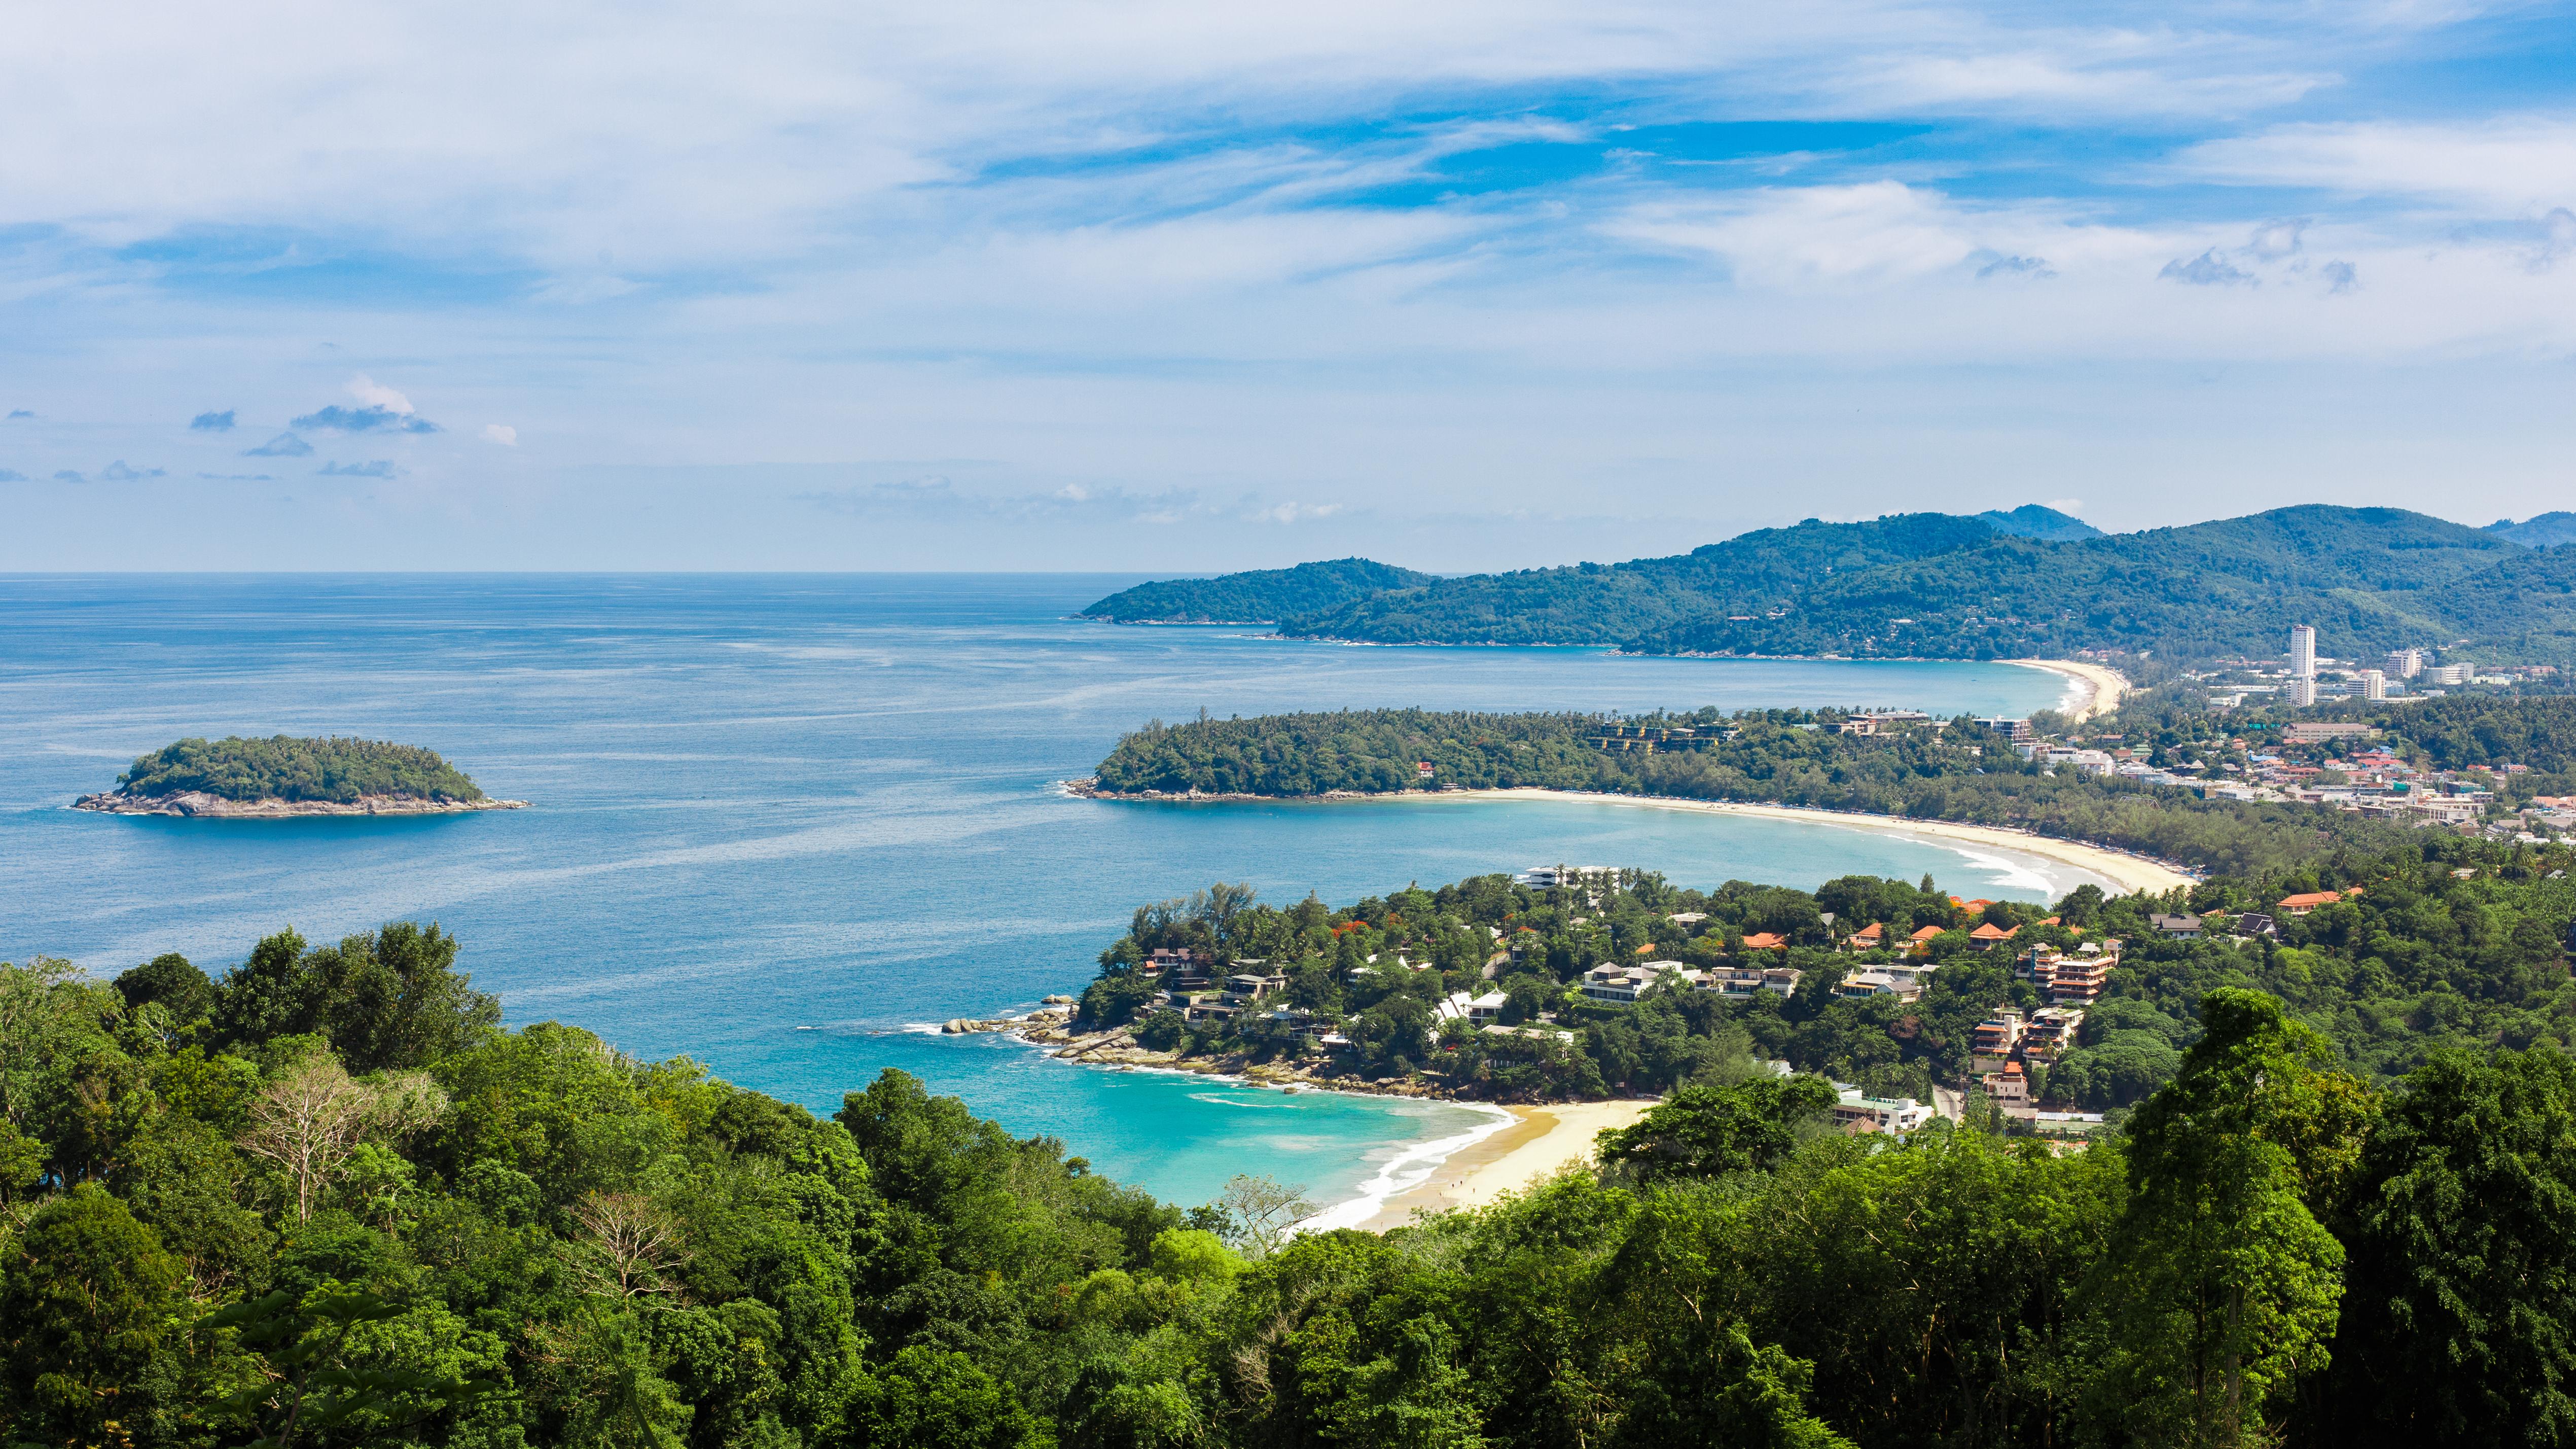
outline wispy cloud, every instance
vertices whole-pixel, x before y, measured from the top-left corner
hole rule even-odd
[[[506,447],[515,447],[518,442],[517,429],[513,426],[495,423],[484,425],[479,434],[483,441]]]
[[[77,471],[66,469],[56,471],[52,476],[54,481],[72,484],[81,484],[86,482],[84,475]]]
[[[194,416],[189,425],[192,431],[225,432],[231,431],[235,425],[236,410],[227,409],[220,412],[204,412]]]
[[[140,469],[132,468],[122,460],[116,460],[100,471],[97,476],[99,481],[114,482],[139,481],[166,476],[166,470],[158,468]]]
[[[27,476],[14,470],[0,469],[0,483],[18,483],[30,481]]]
[[[2160,278],[2197,286],[2260,285],[2256,277],[2219,254],[2215,248],[2187,260],[2179,259],[2168,262],[2158,274]]]
[[[23,409],[13,409],[7,413],[6,420],[11,421],[33,419],[39,416],[31,410]]]
[[[392,479],[401,476],[401,470],[390,460],[374,460],[362,462],[328,462],[318,471],[319,476],[382,479]]]
[[[260,446],[245,450],[244,456],[257,457],[298,457],[310,455],[314,450],[310,444],[292,432],[284,432],[276,435]]]

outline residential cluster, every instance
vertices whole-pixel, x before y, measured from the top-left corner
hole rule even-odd
[[[2291,627],[2288,655],[2282,659],[2231,659],[2187,676],[2209,686],[2211,707],[2222,711],[2274,699],[2300,708],[2336,700],[2384,701],[2438,697],[2458,688],[2503,688],[2555,677],[2557,666],[2484,663],[2449,656],[2434,647],[2411,647],[2391,651],[2378,659],[2342,660],[2318,655],[2315,628],[2302,624]]]

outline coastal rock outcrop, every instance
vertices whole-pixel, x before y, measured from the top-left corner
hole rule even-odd
[[[81,796],[73,802],[73,809],[123,815],[153,815],[216,818],[282,818],[316,816],[429,815],[526,808],[528,802],[487,798],[469,801],[436,799],[406,795],[369,795],[350,802],[276,799],[243,801],[198,791],[185,791],[172,794],[139,796],[110,791]]]

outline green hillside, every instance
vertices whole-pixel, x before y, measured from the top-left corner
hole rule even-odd
[[[2000,534],[1984,520],[1928,513],[1758,531],[1672,557],[1452,578],[1376,594],[1281,620],[1284,633],[1387,642],[1602,643],[1650,652],[1958,658],[2064,655],[2083,648],[2155,651],[2168,657],[2279,653],[2290,622],[2312,622],[2328,655],[2363,658],[2397,646],[2468,641],[2468,651],[2541,662],[2576,659],[2576,550],[2530,550],[2500,535],[2401,510],[2309,505],[2196,525],[2064,542]]]
[[[1987,523],[1998,532],[2019,536],[2064,541],[2106,536],[2103,531],[2075,517],[2042,505],[2028,504],[2009,510],[1992,510],[1973,516]]]
[[[1437,582],[1435,576],[1355,557],[1276,570],[1237,573],[1214,578],[1158,581],[1131,588],[1098,601],[1081,611],[1081,616],[1117,622],[1276,622],[1286,616],[1330,609],[1383,590],[1409,588]]]
[[[476,801],[484,797],[473,781],[429,749],[351,738],[296,738],[281,735],[265,739],[184,739],[137,759],[119,783],[121,793],[142,798],[199,792],[237,801],[264,800],[353,802],[365,796],[404,795],[443,801]]]

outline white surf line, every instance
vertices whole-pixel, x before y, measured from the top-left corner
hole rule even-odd
[[[1489,1115],[1491,1120],[1464,1133],[1409,1145],[1381,1165],[1376,1174],[1358,1186],[1356,1196],[1331,1205],[1292,1226],[1290,1232],[1301,1234],[1359,1227],[1380,1213],[1388,1200],[1427,1181],[1449,1157],[1516,1124],[1521,1119],[1492,1104],[1422,1098]]]

